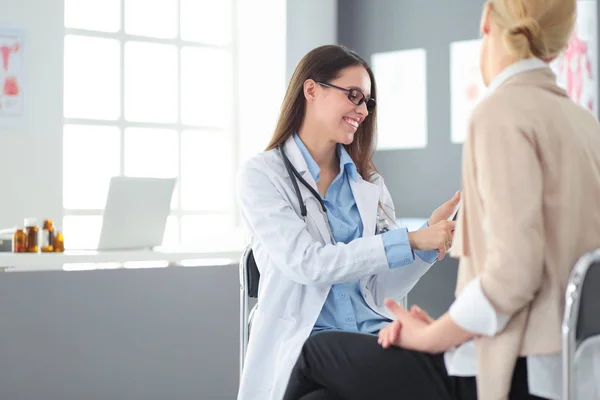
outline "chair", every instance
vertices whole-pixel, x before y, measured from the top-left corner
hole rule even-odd
[[[249,245],[245,250],[240,261],[240,268],[239,272],[240,280],[240,379],[242,373],[247,350],[248,343],[253,316],[259,304],[256,304],[249,311],[249,299],[253,298],[257,300],[260,274],[255,261],[251,247]]]
[[[594,355],[591,344],[598,346],[596,340],[600,339],[600,249],[581,256],[571,273],[566,292],[566,304],[562,328],[563,400],[574,400],[577,386],[574,378],[576,364],[582,360],[580,356],[585,352],[586,356]]]

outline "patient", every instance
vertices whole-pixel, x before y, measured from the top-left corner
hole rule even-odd
[[[472,114],[463,151],[463,202],[454,236],[452,255],[460,258],[456,300],[441,318],[433,320],[416,307],[409,312],[389,299],[385,303],[398,319],[379,332],[379,338],[360,334],[328,332],[315,335],[306,342],[295,366],[284,399],[479,399],[483,400],[520,399],[559,399],[561,395],[561,323],[565,291],[570,271],[578,257],[600,245],[600,128],[594,115],[572,102],[566,93],[556,85],[556,77],[547,65],[566,45],[573,29],[576,15],[576,0],[490,0],[485,4],[481,21],[481,72],[489,93]]]

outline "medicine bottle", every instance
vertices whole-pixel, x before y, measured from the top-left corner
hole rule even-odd
[[[18,253],[22,253],[26,251],[26,236],[25,232],[21,229],[17,229],[14,234],[13,239],[13,252]]]
[[[64,239],[63,234],[61,231],[57,231],[54,241],[54,252],[64,252]]]
[[[39,250],[38,237],[39,233],[39,229],[37,225],[37,220],[32,218],[27,218],[24,223],[25,227],[26,241],[26,252],[31,253],[37,253]]]
[[[52,219],[46,219],[43,224],[42,230],[41,241],[41,252],[53,252],[54,239],[55,231],[53,225]]]

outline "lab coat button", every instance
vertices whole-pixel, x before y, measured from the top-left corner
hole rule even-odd
[[[406,259],[404,260],[405,264],[409,264],[410,262],[410,260],[408,259]]]

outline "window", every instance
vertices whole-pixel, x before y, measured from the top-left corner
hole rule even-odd
[[[234,174],[237,164],[235,101],[236,83],[233,0],[65,0],[64,75],[63,188],[64,228],[67,248],[93,248],[97,245],[110,177],[117,175],[178,178],[163,244],[212,248],[237,225],[234,200]]]

